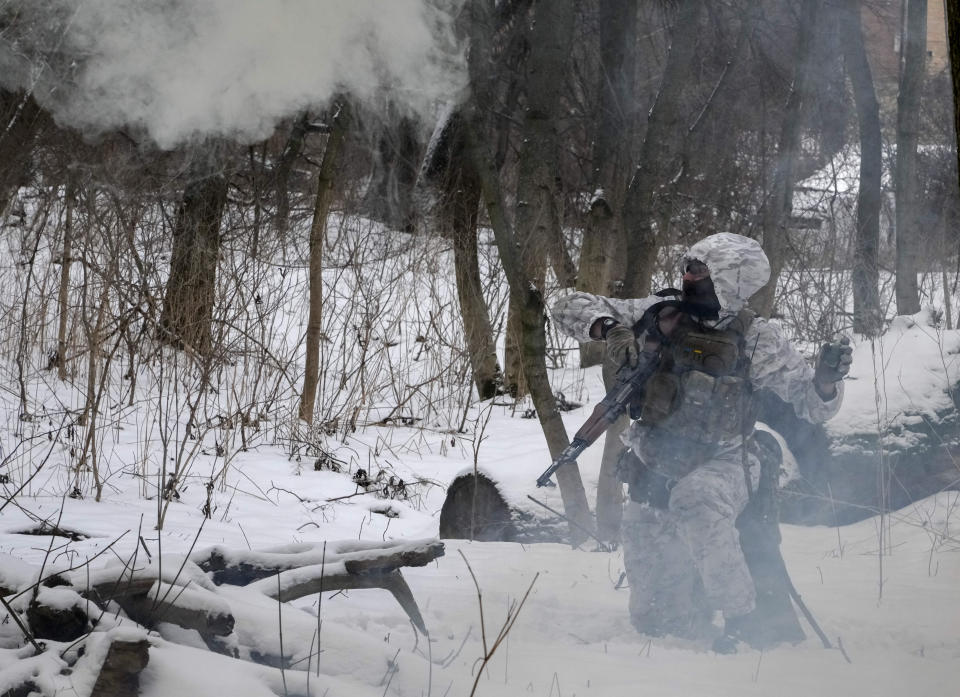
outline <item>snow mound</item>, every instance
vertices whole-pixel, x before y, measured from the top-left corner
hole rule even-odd
[[[883,433],[883,446],[887,449],[905,450],[924,442],[934,428],[956,421],[957,403],[960,398],[960,330],[947,330],[939,325],[938,316],[931,307],[913,315],[895,317],[885,335],[873,340],[861,340],[855,344],[851,372],[846,382],[844,402],[838,414],[826,424],[832,438],[848,438],[854,435]]]

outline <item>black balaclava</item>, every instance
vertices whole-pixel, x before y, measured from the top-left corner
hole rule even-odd
[[[688,305],[688,313],[696,315],[703,319],[717,319],[721,308],[707,265],[697,259],[687,259],[684,264],[684,274],[682,280],[681,300]]]

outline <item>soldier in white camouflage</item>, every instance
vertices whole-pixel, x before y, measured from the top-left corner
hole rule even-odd
[[[746,301],[768,281],[769,262],[756,240],[723,232],[701,240],[685,252],[683,286],[676,301],[665,303],[662,295],[638,299],[614,299],[582,292],[569,293],[551,308],[558,329],[581,341],[607,341],[607,362],[615,369],[627,363],[635,366],[641,351],[658,351],[660,363],[634,413],[637,417],[623,438],[632,453],[624,459],[631,498],[625,511],[622,532],[630,594],[630,615],[639,632],[703,638],[712,629],[711,618],[720,610],[726,623],[714,644],[715,650],[732,651],[738,639],[749,641],[756,591],[741,549],[736,523],[757,480],[759,467],[752,445],[755,421],[752,391],[766,388],[794,407],[798,416],[811,422],[824,422],[838,411],[842,398],[842,379],[849,369],[851,351],[847,341],[824,346],[814,369],[790,343],[774,322],[752,315]],[[654,322],[640,337],[635,336],[634,327],[658,303]]]

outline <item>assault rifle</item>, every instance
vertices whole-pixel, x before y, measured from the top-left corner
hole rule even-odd
[[[641,395],[646,383],[658,367],[660,358],[658,345],[654,350],[640,350],[637,367],[631,368],[624,366],[618,371],[615,383],[602,400],[598,403],[590,417],[576,433],[572,441],[537,480],[537,487],[555,486],[549,479],[557,469],[565,464],[575,462],[578,456],[614,423],[629,407],[633,400]],[[715,305],[705,306],[683,300],[663,300],[650,305],[633,327],[634,334],[640,339],[640,349],[647,347],[647,343],[659,344],[665,340],[655,321],[662,309],[672,307],[683,313],[705,319],[717,319],[719,304],[714,294]],[[661,297],[682,297],[682,292],[671,287],[654,294]],[[651,336],[645,338],[647,331]]]
[[[641,394],[647,381],[655,371],[659,363],[659,351],[640,351],[636,368],[625,366],[618,371],[615,383],[605,396],[595,407],[591,415],[576,433],[572,441],[559,455],[537,480],[537,487],[554,486],[550,478],[557,469],[566,464],[575,462],[579,455],[613,424],[629,407],[633,400]]]

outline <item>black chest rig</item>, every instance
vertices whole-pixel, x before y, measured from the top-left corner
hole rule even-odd
[[[708,327],[686,314],[681,315],[669,337],[664,337],[661,344],[659,366],[646,384],[638,415],[641,425],[660,435],[689,440],[708,446],[715,446],[752,433],[756,417],[749,380],[750,352],[743,339],[754,317],[752,311],[744,310],[715,328]]]

